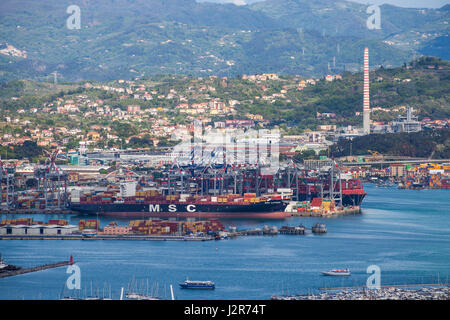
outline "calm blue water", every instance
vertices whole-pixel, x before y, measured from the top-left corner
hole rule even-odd
[[[106,241],[84,241],[8,240],[0,241],[0,251],[9,263],[25,267],[65,260],[72,254],[81,270],[81,295],[89,294],[92,290],[109,296],[110,286],[113,299],[118,299],[121,287],[127,288],[132,279],[141,287],[145,287],[148,279],[150,289],[158,284],[160,296],[169,298],[169,285],[173,283],[176,299],[268,299],[272,294],[313,292],[323,287],[331,287],[365,285],[368,275],[365,271],[369,265],[375,264],[381,268],[381,285],[446,282],[450,273],[450,191],[440,190],[400,190],[393,188],[377,188],[373,185],[365,185],[366,190],[369,194],[364,201],[362,215],[323,219],[311,218],[294,218],[284,221],[225,221],[240,227],[261,227],[265,224],[281,226],[286,224],[295,225],[302,223],[309,228],[316,222],[323,221],[329,227],[326,235],[286,236],[269,237],[265,236],[243,237],[232,240],[200,242]],[[0,299],[58,299],[63,290],[68,275],[65,267],[0,279]],[[212,280],[216,282],[216,291],[180,290],[178,284],[188,278],[193,280]],[[352,276],[344,278],[323,277],[319,271],[340,267],[351,268]],[[34,220],[45,220],[60,217],[39,215]],[[73,217],[71,222],[76,224],[79,218]],[[103,219],[102,225],[111,220]],[[66,289],[65,295],[69,295],[71,291]],[[119,224],[128,224],[124,219]]]

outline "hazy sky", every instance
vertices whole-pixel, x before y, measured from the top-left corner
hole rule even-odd
[[[384,4],[382,3],[390,4],[401,7],[430,8],[439,8],[446,4],[450,4],[450,0],[352,0],[353,2],[357,2],[365,4]],[[196,0],[199,2],[215,2],[230,3],[234,3],[238,5],[248,4],[256,2],[265,1],[263,0]]]
[[[364,0],[351,0],[354,2],[364,3],[377,4],[384,4],[382,3],[390,4],[401,7],[409,7],[430,8],[439,8],[445,5],[445,4],[449,4],[450,2],[449,0],[372,0],[368,1]]]

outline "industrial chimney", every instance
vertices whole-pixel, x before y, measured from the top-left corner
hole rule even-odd
[[[364,134],[370,134],[370,104],[369,81],[369,51],[367,47],[366,47],[364,51],[364,78],[363,101],[363,128]]]

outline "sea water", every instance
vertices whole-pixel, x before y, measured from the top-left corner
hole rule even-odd
[[[393,187],[382,188],[366,183],[365,188],[368,194],[362,205],[362,214],[331,218],[317,218],[297,217],[284,220],[224,220],[225,225],[234,225],[239,229],[269,226],[297,225],[302,224],[308,228],[306,235],[249,236],[227,240],[198,242],[158,241],[6,240],[0,241],[0,251],[7,263],[24,267],[28,267],[66,260],[72,255],[80,270],[81,289],[69,289],[66,282],[71,275],[64,267],[0,279],[0,299],[58,299],[64,296],[80,297],[95,296],[119,299],[121,288],[126,292],[130,290],[170,299],[169,286],[173,284],[175,299],[269,299],[271,295],[316,293],[322,288],[365,286],[369,275],[367,268],[373,264],[380,268],[381,285],[425,284],[447,282],[450,271],[450,190],[400,190]],[[178,284],[187,279],[194,280],[210,280],[216,283],[216,290],[195,290],[181,289]],[[321,271],[326,271],[335,268],[350,268],[351,277],[328,277],[321,275]],[[33,215],[35,221],[59,218],[69,219],[71,224],[77,224],[80,216],[42,215]],[[309,228],[317,222],[325,223],[328,230],[326,234],[314,235]],[[1,219],[22,217],[27,215],[2,215]],[[114,219],[102,217],[101,222],[103,226]],[[121,225],[128,225],[128,220],[116,220]]]

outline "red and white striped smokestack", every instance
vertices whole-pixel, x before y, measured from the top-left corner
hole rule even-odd
[[[367,47],[366,47],[364,51],[364,78],[363,101],[363,129],[364,133],[369,134],[370,132],[370,103],[369,80],[369,51]]]

